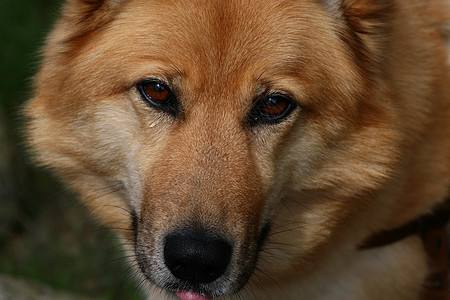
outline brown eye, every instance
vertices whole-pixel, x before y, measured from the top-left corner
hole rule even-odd
[[[144,86],[145,91],[148,96],[149,97],[154,101],[160,102],[168,100],[168,99],[170,95],[169,90],[163,85],[159,83],[156,82],[152,82]]]
[[[261,112],[269,116],[276,116],[280,115],[286,110],[289,105],[285,98],[284,98],[276,96],[274,97],[269,97],[265,99],[266,100],[261,103]]]
[[[156,109],[164,112],[169,113],[175,116],[178,112],[178,103],[174,95],[166,84],[156,80],[145,80],[137,84],[137,88],[140,93],[142,98],[152,107]]]
[[[278,123],[284,119],[296,108],[296,104],[290,97],[283,95],[273,94],[275,95],[265,95],[260,97],[257,101],[255,105],[250,114],[250,123],[252,127],[259,124],[265,124]]]

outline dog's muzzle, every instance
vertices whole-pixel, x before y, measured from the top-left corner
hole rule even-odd
[[[266,238],[270,227],[270,222],[266,222],[252,240],[250,235],[239,238],[214,226],[201,225],[189,223],[181,224],[166,232],[156,233],[150,228],[145,227],[148,223],[136,222],[136,240],[135,249],[138,266],[148,281],[165,290],[169,293],[173,293],[183,300],[187,299],[194,300],[207,300],[237,293],[245,286],[254,270],[259,253]]]

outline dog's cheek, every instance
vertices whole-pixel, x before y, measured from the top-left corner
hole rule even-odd
[[[385,182],[392,173],[392,165],[395,165],[397,145],[393,142],[396,138],[396,131],[389,127],[388,116],[377,115],[377,122],[374,121],[375,113],[371,111],[364,114],[359,114],[356,119],[365,126],[356,126],[348,121],[335,128],[324,128],[324,124],[339,124],[339,117],[336,113],[322,114],[321,120],[314,119],[309,115],[305,115],[285,136],[275,152],[273,182],[268,195],[268,201],[272,210],[272,231],[267,242],[267,249],[262,252],[264,259],[260,261],[258,268],[287,272],[301,269],[303,274],[308,274],[308,267],[314,259],[330,249],[333,242],[341,238],[345,233],[356,240],[360,238],[354,234],[349,226],[354,221],[348,216],[356,216],[367,207],[371,192]],[[272,261],[271,257],[290,257],[285,261],[295,261],[294,265]],[[287,246],[282,249],[275,249],[270,244],[282,244]],[[370,116],[371,122],[364,122]],[[359,228],[358,233],[363,232],[363,228]]]
[[[142,193],[142,181],[147,163],[152,160],[153,153],[158,153],[157,147],[162,144],[156,142],[164,139],[164,122],[154,123],[157,118],[151,111],[145,119],[138,116],[142,107],[136,107],[128,94],[119,94],[110,96],[86,99],[82,103],[76,95],[60,94],[61,107],[66,106],[72,101],[74,106],[83,105],[83,112],[63,111],[59,107],[49,106],[49,100],[43,96],[35,98],[27,107],[26,113],[31,117],[28,127],[29,131],[28,142],[36,151],[36,158],[43,164],[52,168],[77,192],[84,203],[107,227],[116,228],[122,236],[132,239],[130,232],[131,216],[123,212],[139,209]]]

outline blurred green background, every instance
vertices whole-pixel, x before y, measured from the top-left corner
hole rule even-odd
[[[25,150],[21,129],[24,121],[19,111],[31,94],[31,78],[39,66],[39,50],[59,11],[61,0],[0,0],[0,174],[0,274],[7,274],[39,281],[61,290],[71,291],[97,299],[143,299],[137,291],[133,276],[124,257],[125,256],[113,234],[100,226],[96,222],[70,193],[49,172],[32,166],[29,153]]]

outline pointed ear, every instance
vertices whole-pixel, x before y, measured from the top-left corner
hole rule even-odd
[[[382,60],[387,37],[391,14],[393,5],[391,0],[320,0],[323,6],[343,25],[339,32],[339,35],[352,52],[358,65],[362,71],[368,75],[376,71],[377,64]]]
[[[66,44],[76,44],[82,42],[93,33],[114,19],[114,18],[121,6],[126,0],[68,0],[63,8],[61,23],[66,24],[67,32],[71,32],[62,43]]]
[[[120,4],[126,0],[66,0],[66,3],[70,6],[81,9],[88,7],[100,8],[101,7],[113,7]]]
[[[341,12],[341,5],[343,1],[341,0],[319,0],[322,4],[328,11],[334,15],[339,15]]]
[[[66,3],[65,8],[63,12],[65,16],[69,16],[81,18],[82,20],[86,20],[95,15],[107,14],[117,9],[125,0],[67,0]]]
[[[374,12],[386,9],[387,7],[392,6],[392,1],[386,0],[319,0],[320,3],[330,12],[337,15],[342,15],[351,12],[355,13],[360,16],[368,15]]]

